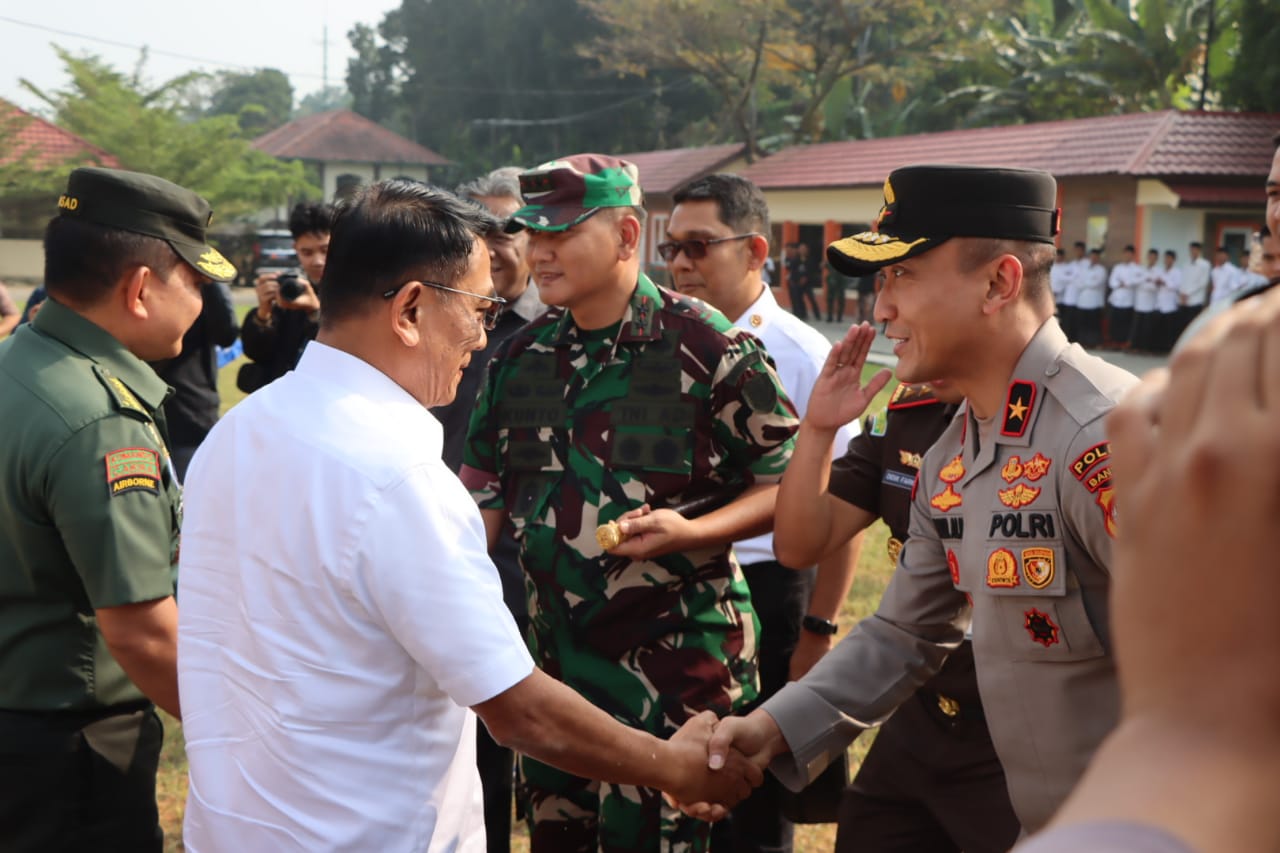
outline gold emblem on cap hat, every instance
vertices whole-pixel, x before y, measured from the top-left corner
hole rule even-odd
[[[227,277],[235,274],[235,267],[215,249],[211,248],[199,257],[200,258],[196,265],[202,271],[217,277]]]

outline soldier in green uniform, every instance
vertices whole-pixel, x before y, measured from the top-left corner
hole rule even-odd
[[[74,170],[45,236],[47,302],[34,321],[0,344],[0,532],[0,836],[7,850],[159,851],[163,845],[153,787],[163,732],[152,703],[178,716],[174,582],[181,510],[180,489],[169,462],[161,405],[169,390],[145,362],[177,356],[183,335],[200,312],[202,282],[234,278],[234,268],[204,241],[211,208],[197,194],[150,175],[90,168]]]
[[[482,510],[492,545],[503,522],[510,516],[520,548],[531,621],[528,639],[537,664],[624,723],[666,736],[700,709],[726,714],[755,698],[757,621],[730,543],[770,526],[777,482],[787,462],[798,420],[760,343],[704,304],[661,289],[639,272],[642,201],[635,165],[599,155],[580,155],[542,165],[520,175],[525,205],[512,219],[531,231],[529,258],[542,301],[554,308],[506,341],[496,354],[474,412],[462,476]],[[710,828],[666,806],[657,791],[596,783],[524,758],[521,769],[529,798],[534,852],[705,850]],[[698,518],[686,518],[672,508],[706,496],[734,499]],[[619,519],[629,539],[605,552],[594,535],[598,525]]]

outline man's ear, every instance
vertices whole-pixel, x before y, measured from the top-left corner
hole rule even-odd
[[[393,334],[407,347],[416,347],[420,342],[422,333],[419,325],[421,314],[426,308],[424,301],[425,288],[417,282],[410,282],[400,289],[393,297],[389,308],[388,319],[392,327]]]
[[[128,316],[144,322],[148,316],[147,300],[158,281],[151,269],[143,264],[132,268],[124,274],[117,284],[117,297],[122,300]]]
[[[1024,271],[1020,260],[1012,254],[1003,254],[988,264],[988,282],[987,293],[983,308],[984,313],[995,314],[1020,298],[1024,283]]]
[[[643,228],[638,218],[633,214],[629,212],[627,214],[619,218],[617,225],[620,242],[619,247],[619,260],[628,260],[637,253]]]
[[[746,241],[750,255],[749,264],[749,269],[754,270],[758,270],[763,267],[768,256],[769,250],[769,243],[767,238],[761,235],[750,238]]]

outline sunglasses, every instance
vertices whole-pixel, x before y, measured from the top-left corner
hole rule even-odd
[[[656,246],[656,251],[668,264],[674,261],[678,254],[683,251],[689,260],[699,260],[705,257],[709,246],[727,242],[741,240],[761,236],[758,232],[751,232],[717,239],[697,239],[662,242]]]
[[[432,282],[418,280],[417,283],[423,286],[480,299],[491,303],[483,315],[482,323],[485,330],[490,331],[494,329],[507,300],[501,297],[485,295],[461,290]],[[407,281],[382,293],[382,298],[391,298],[404,287],[416,281]]]

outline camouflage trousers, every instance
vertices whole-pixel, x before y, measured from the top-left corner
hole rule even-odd
[[[614,785],[573,776],[522,755],[520,760],[521,792],[528,809],[532,853],[704,853],[709,849],[710,824],[688,817],[667,805],[658,791],[629,785]]]

